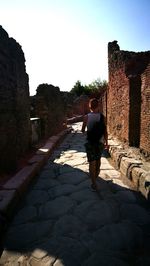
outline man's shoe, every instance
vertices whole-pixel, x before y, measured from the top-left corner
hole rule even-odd
[[[94,192],[98,191],[97,190],[97,189],[96,185],[92,184],[91,185],[91,190]]]

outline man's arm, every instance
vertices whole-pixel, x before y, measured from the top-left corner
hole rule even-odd
[[[85,129],[87,125],[87,120],[88,116],[86,114],[83,119],[82,129],[81,130],[83,134],[85,131]]]

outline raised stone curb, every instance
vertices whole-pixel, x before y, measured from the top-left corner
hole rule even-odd
[[[121,160],[120,166],[120,170],[121,174],[129,179],[131,179],[130,176],[130,172],[132,172],[131,166],[136,167],[136,166],[140,166],[142,165],[141,161],[136,160],[131,158],[126,157],[122,157]]]
[[[140,191],[145,198],[148,199],[150,198],[150,172],[148,172],[144,170],[142,160],[138,160],[135,158],[128,157],[128,152],[119,145],[115,144],[117,143],[115,141],[113,146],[113,141],[111,138],[111,141],[110,154],[114,165],[117,170],[119,170],[122,175],[131,181],[132,181],[137,191]]]
[[[6,182],[3,186],[0,192],[0,214],[2,218],[8,220],[9,218],[12,214],[18,203],[18,202],[24,194],[28,187],[28,186],[32,180],[35,176],[39,172],[46,162],[53,150],[56,146],[62,139],[67,134],[72,130],[69,126],[68,128],[64,130],[55,136],[50,137],[45,145],[39,149],[38,150],[34,156],[28,161],[28,164],[15,175]],[[0,227],[0,231],[2,230]]]
[[[120,167],[121,162],[122,158],[127,156],[127,153],[122,151],[114,151],[116,152],[111,152],[111,155],[114,155],[112,157],[113,161],[115,164],[115,168],[118,170]]]
[[[131,180],[132,180],[134,184],[138,191],[139,184],[139,181],[140,177],[143,173],[143,169],[140,168],[142,167],[135,167],[132,169],[131,176]]]
[[[28,166],[26,166],[21,170],[5,184],[3,187],[5,190],[16,190],[21,198],[22,194],[30,182],[34,175],[35,174],[40,170],[38,163],[35,163],[35,164]]]

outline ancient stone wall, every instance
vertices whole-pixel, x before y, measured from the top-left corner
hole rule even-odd
[[[78,97],[74,100],[73,105],[73,114],[76,115],[84,115],[88,113],[89,111],[89,97],[86,95],[82,95]]]
[[[73,103],[75,99],[75,95],[73,93],[65,91],[61,91],[61,96],[63,100],[64,110],[65,108],[65,113],[67,118],[72,117],[73,117]]]
[[[122,59],[122,55],[117,46],[115,51],[114,49],[115,45],[111,47],[109,46],[112,44],[109,44],[108,59],[109,59],[108,63],[109,71],[109,86],[107,94],[107,114],[108,130],[112,135],[116,136],[123,141],[128,139],[128,135],[129,115],[129,81],[125,74],[124,67],[124,63]]]
[[[39,117],[41,121],[41,137],[44,138],[48,137],[62,130],[66,115],[66,108],[62,93],[61,93],[59,88],[52,85],[46,84],[40,84],[37,89],[37,94],[33,97],[31,99],[31,107],[33,108],[32,113],[32,117]]]
[[[141,122],[140,141],[140,148],[144,151],[149,151],[150,153],[150,63],[142,75],[141,80],[142,80],[141,89],[141,103],[142,101],[141,110]]]
[[[121,140],[127,142],[131,146],[142,148],[150,152],[150,146],[144,145],[144,143],[148,144],[148,129],[150,121],[150,115],[148,111],[148,106],[149,90],[148,88],[150,85],[148,64],[150,63],[150,52],[142,52],[138,53],[125,51],[120,50],[116,40],[108,44],[108,58],[109,80],[109,85],[107,97],[108,99],[107,103],[108,123],[109,133],[115,136]]]
[[[9,37],[6,31],[0,26],[0,126],[0,167],[1,171],[7,171],[15,168],[17,163],[18,158],[26,152],[29,147],[30,139],[30,124],[29,101],[29,95],[28,76],[26,72],[25,65],[25,61],[24,54],[21,47],[14,39]]]

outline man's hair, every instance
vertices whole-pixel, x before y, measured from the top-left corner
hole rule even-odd
[[[89,103],[89,107],[91,110],[95,110],[98,106],[99,105],[99,101],[95,98],[91,99],[90,99]]]

